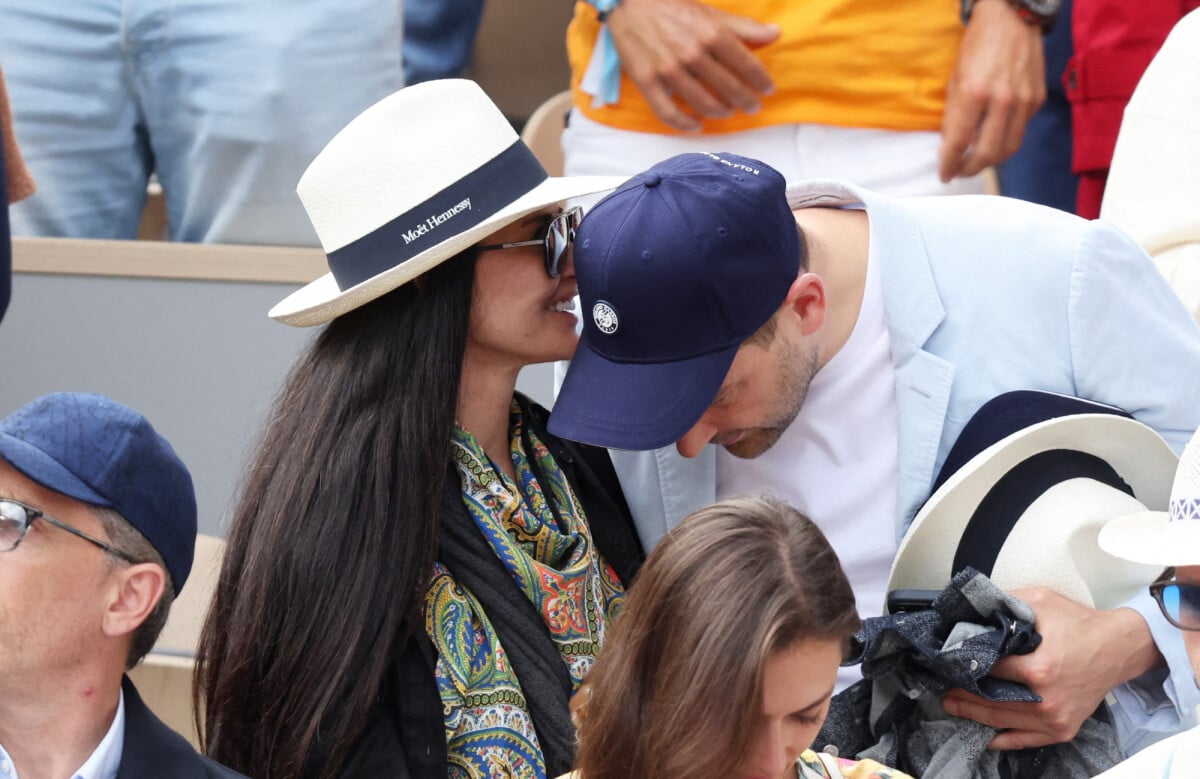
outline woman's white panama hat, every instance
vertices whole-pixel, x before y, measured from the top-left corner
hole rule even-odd
[[[510,223],[554,203],[615,188],[625,177],[550,177],[499,110],[478,85],[469,80],[453,79],[427,82],[407,87],[381,100],[356,117],[327,144],[302,175],[296,190],[327,256],[330,272],[288,296],[270,310],[269,316],[292,326],[319,325],[388,293]]]
[[[1107,552],[1121,559],[1163,567],[1200,565],[1200,431],[1189,440],[1176,470],[1166,511],[1141,511],[1114,519],[1101,530],[1098,543]]]

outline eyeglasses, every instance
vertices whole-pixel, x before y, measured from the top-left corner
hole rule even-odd
[[[1174,580],[1174,568],[1167,570],[1161,578],[1150,585],[1150,591],[1165,617],[1174,626],[1185,631],[1200,631],[1200,584],[1185,583]]]
[[[481,245],[477,248],[482,251],[515,248],[542,244],[544,248],[546,273],[552,278],[558,277],[560,270],[560,261],[573,241],[582,218],[582,208],[577,206],[555,215],[547,225],[546,232],[541,238],[522,241],[488,245]]]
[[[36,520],[40,519],[99,547],[114,556],[133,565],[138,562],[126,553],[39,510],[13,500],[0,500],[0,552],[8,552],[16,549],[25,536],[31,524]]]

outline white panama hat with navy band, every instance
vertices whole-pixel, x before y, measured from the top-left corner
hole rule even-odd
[[[327,144],[301,177],[296,190],[326,254],[330,272],[286,297],[269,311],[271,317],[293,326],[318,325],[382,296],[522,217],[558,202],[616,188],[626,177],[550,177],[504,116],[475,82],[454,78],[413,85],[384,98],[356,117]]]
[[[1043,585],[1081,604],[1097,608],[1116,608],[1151,583],[1161,569],[1109,548],[1099,537],[1115,517],[1165,508],[1178,457],[1157,432],[1119,410],[1081,399],[1029,391],[1004,394],[980,409],[959,436],[969,459],[953,468],[919,512],[901,542],[891,572],[887,590],[941,590],[966,564],[984,573],[1005,590]]]
[[[1109,553],[1121,559],[1163,567],[1200,566],[1200,431],[1189,440],[1175,472],[1166,511],[1140,511],[1114,519],[1101,530],[1099,537],[1100,546]]]

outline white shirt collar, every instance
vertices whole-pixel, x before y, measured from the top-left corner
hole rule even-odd
[[[125,717],[123,691],[119,695],[117,711],[106,734],[83,765],[72,774],[72,779],[116,779],[123,751]],[[16,769],[8,753],[0,745],[0,779],[19,779]]]
[[[107,733],[90,756],[73,775],[73,779],[116,779],[123,752],[125,717],[123,690],[119,696],[118,707],[112,723]]]

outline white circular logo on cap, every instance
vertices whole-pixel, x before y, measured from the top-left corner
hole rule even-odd
[[[618,330],[619,324],[619,320],[616,312],[613,307],[606,302],[602,301],[597,301],[594,305],[592,310],[593,320],[597,328],[602,332],[608,335],[612,335]]]

